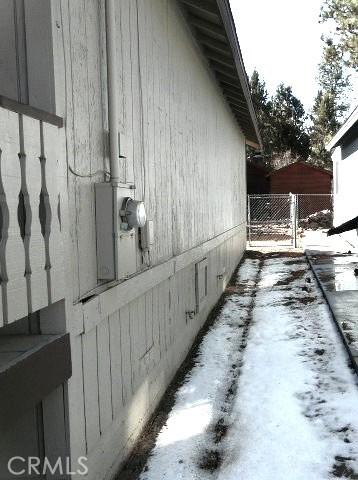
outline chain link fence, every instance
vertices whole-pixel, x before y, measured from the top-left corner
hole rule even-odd
[[[291,219],[292,215],[291,208],[291,199],[290,195],[284,194],[280,195],[267,194],[263,195],[248,195],[248,239],[250,244],[254,244],[257,242],[275,243],[292,245],[292,230]]]
[[[266,194],[262,195],[248,195],[248,240],[250,245],[273,246],[298,246],[301,239],[307,230],[320,230],[329,229],[332,225],[332,195],[328,194]]]

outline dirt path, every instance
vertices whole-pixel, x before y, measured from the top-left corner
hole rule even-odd
[[[172,405],[166,405],[168,412],[155,424],[158,435],[154,442],[154,433],[146,434],[146,448],[140,448],[119,478],[138,478],[139,467],[145,465],[140,476],[141,480],[179,479],[262,480],[325,480],[329,478],[358,478],[358,392],[356,378],[349,367],[346,355],[327,309],[311,276],[304,257],[297,254],[275,253],[267,255],[250,253],[242,264],[233,283],[227,289],[224,302],[213,323],[201,341],[191,368],[182,384],[172,395]]]

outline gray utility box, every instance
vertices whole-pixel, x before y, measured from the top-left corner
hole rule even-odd
[[[137,271],[136,229],[126,231],[121,229],[121,218],[120,214],[124,199],[133,195],[133,190],[126,187],[119,186],[108,183],[96,183],[95,188],[96,220],[97,262],[97,275],[99,280],[121,280],[127,278]]]

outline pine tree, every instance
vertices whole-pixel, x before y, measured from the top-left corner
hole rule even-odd
[[[337,118],[337,110],[335,98],[330,92],[319,90],[315,99],[311,117],[312,121],[312,126],[310,130],[311,147],[310,162],[318,166],[330,169],[331,167],[331,158],[330,153],[326,150],[325,146],[339,128],[339,122]]]
[[[330,168],[331,164],[330,154],[326,151],[325,146],[337,131],[342,123],[344,115],[348,108],[346,101],[346,92],[350,86],[349,67],[358,68],[358,0],[325,0],[321,12],[321,18],[323,22],[333,20],[336,29],[331,35],[322,38],[324,42],[322,59],[319,68],[319,79],[320,88],[317,94],[311,116],[312,126],[310,130],[311,140],[311,147],[310,162]]]
[[[305,125],[306,115],[303,105],[299,99],[293,95],[292,88],[281,83],[278,87],[272,101],[272,124],[273,128],[272,149],[274,155],[281,155],[289,153],[293,158],[297,158],[307,159],[309,152],[309,137]]]
[[[322,90],[333,97],[335,101],[335,111],[336,121],[340,120],[342,116],[348,107],[345,101],[344,94],[349,86],[350,85],[349,78],[345,68],[342,55],[338,47],[331,41],[327,40],[324,46],[322,61],[319,66],[319,83]]]
[[[309,138],[304,125],[306,116],[302,103],[293,95],[291,87],[280,84],[274,96],[270,98],[264,81],[260,79],[258,72],[255,69],[250,80],[250,85],[252,98],[257,117],[263,144],[263,150],[262,155],[265,163],[269,165],[273,157],[289,157],[288,161],[292,161],[298,157],[307,159],[309,151]]]
[[[264,80],[261,80],[258,72],[254,70],[251,77],[250,82],[251,95],[257,118],[263,145],[263,149],[262,154],[265,162],[269,159],[272,153],[271,139],[272,135],[271,114],[272,106],[266,87]]]
[[[339,50],[342,56],[345,65],[358,71],[358,4],[357,0],[325,0],[321,10],[321,22],[333,21],[335,25],[334,38],[330,37],[323,39],[328,43],[333,42]]]

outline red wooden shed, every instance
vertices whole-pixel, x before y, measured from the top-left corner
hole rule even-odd
[[[299,194],[331,194],[332,180],[333,175],[330,171],[311,165],[303,161],[298,161],[274,171],[269,174],[270,180],[270,192],[274,194],[294,193]]]

